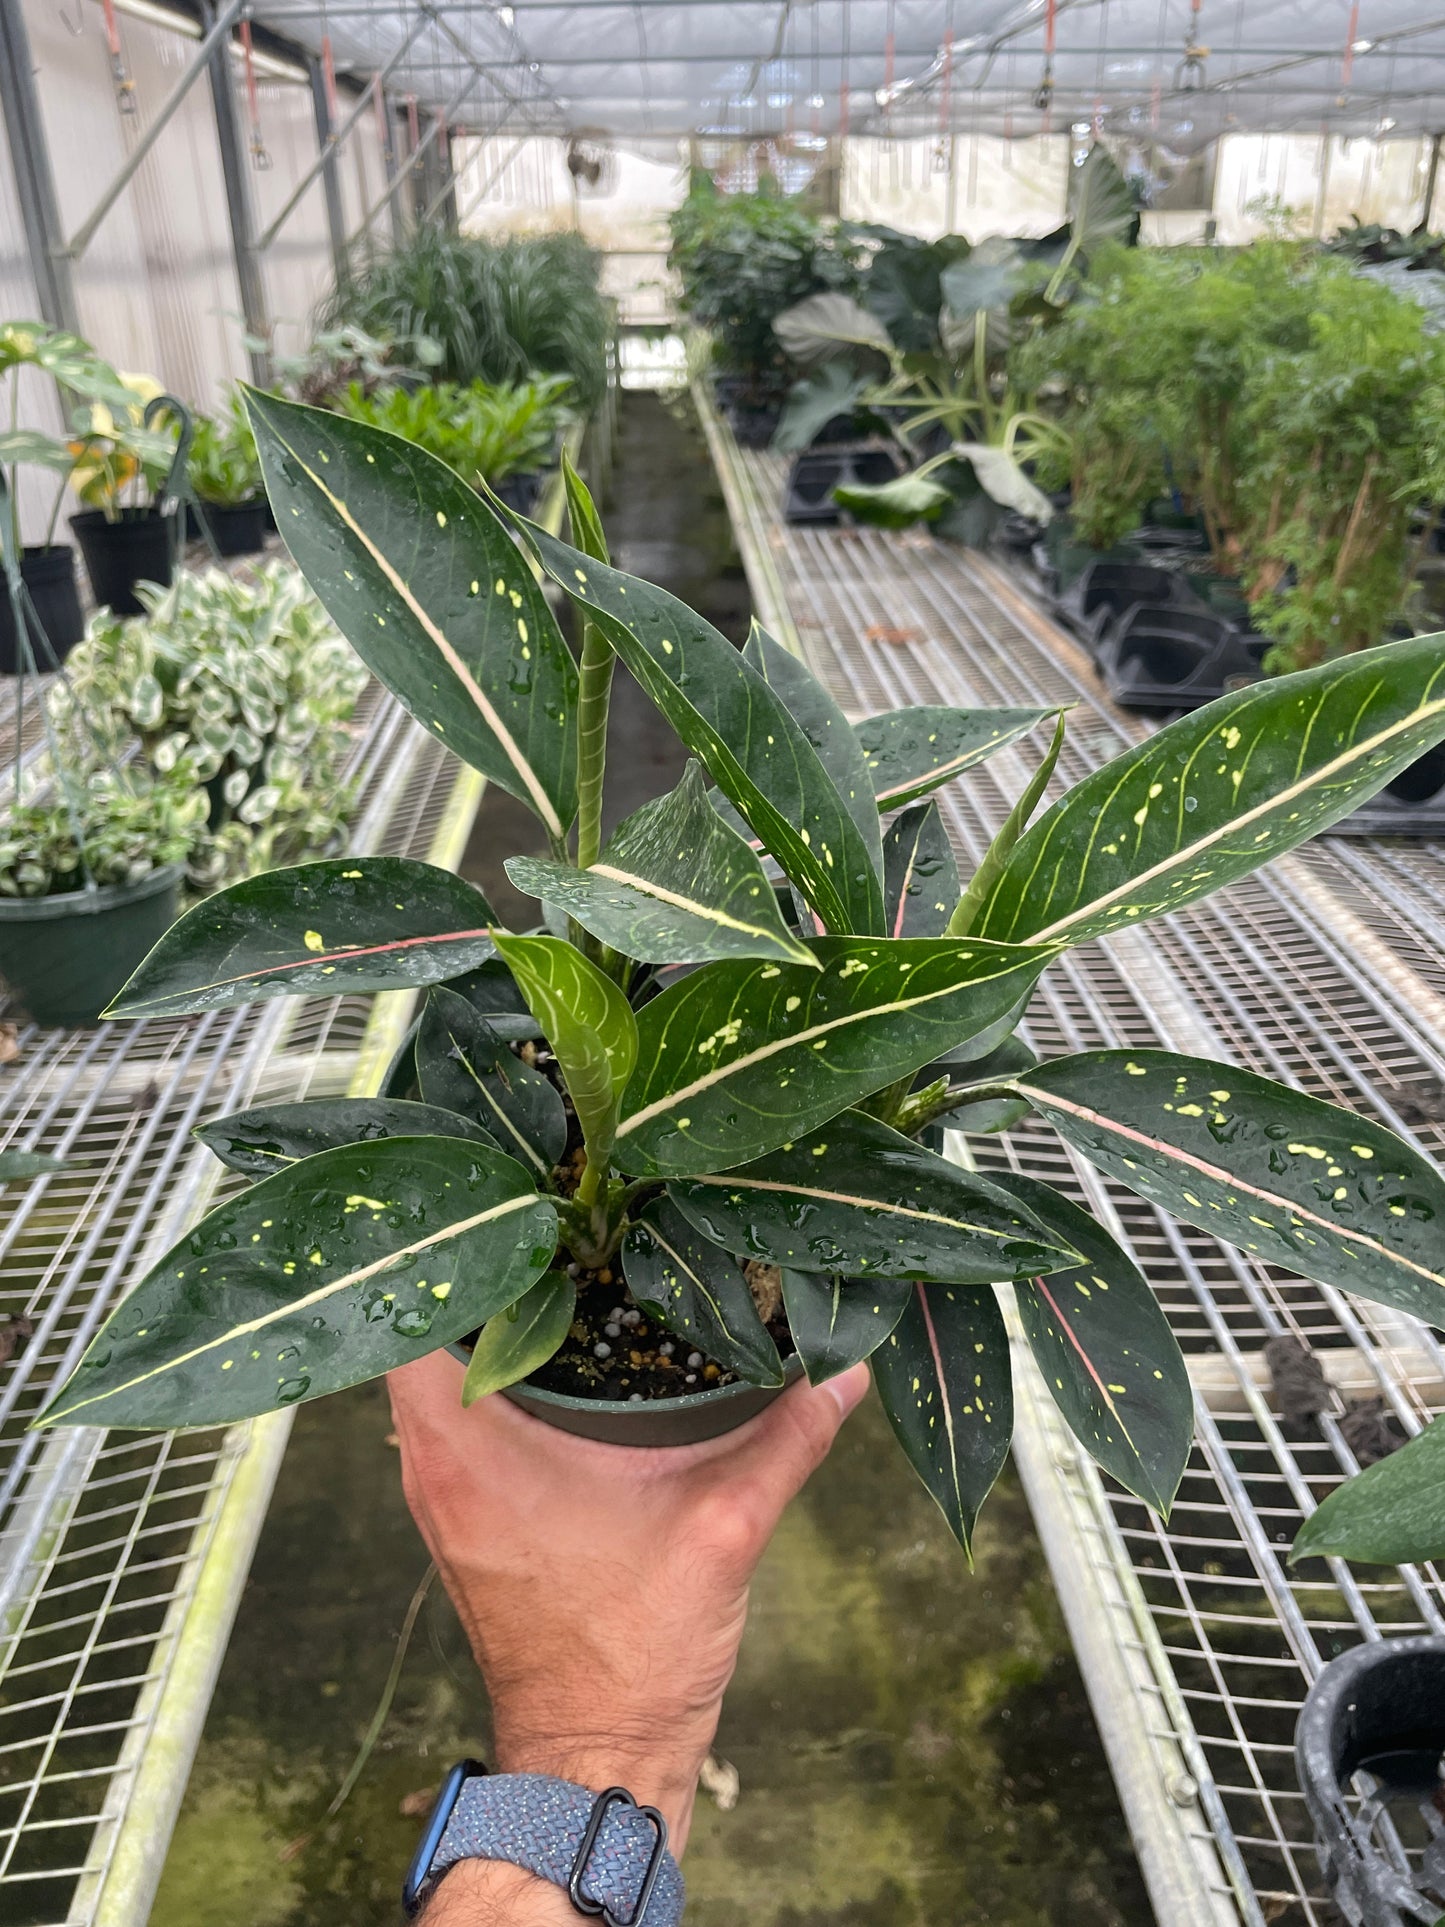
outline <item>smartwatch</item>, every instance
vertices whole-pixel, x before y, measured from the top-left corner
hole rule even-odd
[[[403,1887],[403,1905],[409,1918],[418,1912],[445,1872],[461,1860],[478,1858],[511,1863],[562,1888],[579,1914],[601,1921],[603,1927],[675,1927],[682,1917],[684,1890],[681,1872],[667,1846],[668,1826],[656,1808],[638,1805],[628,1791],[615,1786],[599,1793],[545,1774],[490,1775],[482,1763],[467,1759],[450,1770],[426,1824]]]

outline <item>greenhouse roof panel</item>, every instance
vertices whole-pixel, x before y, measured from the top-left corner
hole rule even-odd
[[[623,141],[697,134],[745,138],[787,133],[916,134],[975,128],[1021,137],[1083,123],[1192,150],[1223,131],[1327,130],[1352,136],[1436,131],[1445,115],[1445,14],[1397,0],[1153,0],[797,0],[405,0],[259,0],[254,17],[318,52],[328,39],[337,69],[368,75],[411,38],[388,83],[472,131],[586,132]]]

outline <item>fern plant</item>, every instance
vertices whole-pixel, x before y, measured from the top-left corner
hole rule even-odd
[[[1046,1381],[1085,1448],[1148,1503],[1167,1510],[1189,1447],[1192,1408],[1184,1362],[1149,1286],[1105,1225],[1047,1184],[966,1169],[922,1141],[948,1119],[1004,1127],[1033,1112],[1112,1179],[1265,1260],[1436,1320],[1445,1178],[1382,1126],[1233,1066],[1154,1051],[1099,1050],[1037,1064],[1012,1035],[1038,979],[1065,950],[1195,902],[1337,820],[1445,733],[1445,637],[1423,638],[1237,693],[1170,726],[1064,794],[1030,828],[1065,726],[1053,711],[910,708],[852,726],[801,664],[758,629],[742,652],[670,594],[611,566],[594,504],[570,471],[571,544],[493,509],[428,454],[368,426],[256,394],[249,401],[278,522],[331,617],[425,729],[536,812],[551,855],[510,861],[511,878],[546,906],[543,929],[507,932],[474,886],[425,864],[384,855],[309,863],[237,883],[180,919],[121,995],[117,1015],[176,1016],[275,996],[423,988],[424,1013],[385,1097],[269,1107],[206,1126],[207,1142],[259,1183],[216,1209],[135,1284],[40,1422],[151,1427],[224,1423],[365,1380],[437,1347],[472,1341],[464,1399],[539,1373],[611,1400],[686,1398],[733,1380],[774,1387],[800,1367],[816,1381],[868,1356],[897,1438],[964,1546],[1011,1437],[1011,1363],[999,1291],[1010,1291]],[[677,788],[600,838],[608,680],[624,661],[696,758]],[[977,874],[960,880],[932,792],[1041,727],[1053,731],[1034,778]],[[583,622],[580,664],[565,644],[538,575],[568,595]]]

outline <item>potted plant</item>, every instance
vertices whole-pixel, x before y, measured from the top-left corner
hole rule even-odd
[[[18,560],[22,611],[33,660],[41,670],[59,662],[81,637],[84,624],[76,585],[73,548],[54,539],[58,518],[76,458],[68,438],[21,425],[23,371],[32,370],[55,384],[58,409],[63,409],[65,394],[96,405],[123,405],[129,398],[119,376],[81,338],[39,322],[19,321],[0,324],[0,375],[8,392],[6,414],[12,426],[0,432],[0,548]],[[59,477],[43,543],[23,545],[20,524],[20,471],[35,466]],[[0,673],[14,674],[26,667],[11,599],[0,595]]]
[[[10,806],[0,823],[0,975],[28,1014],[42,1024],[91,1024],[176,916],[185,861],[207,818],[207,794],[185,767],[166,775],[78,760],[50,769],[50,794]]]
[[[566,401],[572,385],[566,376],[542,376],[518,383],[475,381],[466,387],[444,382],[410,392],[386,387],[367,393],[354,386],[343,399],[340,412],[398,434],[442,459],[473,487],[491,486],[512,506],[529,513],[541,490],[543,470],[553,463],[571,413]]]
[[[342,772],[352,743],[350,721],[367,675],[293,567],[275,560],[241,580],[219,569],[180,575],[168,591],[140,588],[147,615],[130,619],[99,611],[69,663],[66,684],[50,693],[50,708],[60,727],[84,727],[117,764],[135,754],[160,776],[184,764],[208,797],[205,831],[187,855],[191,885],[210,888],[225,877],[324,852],[337,843],[355,798]]]
[[[443,1345],[467,1351],[466,1398],[504,1388],[551,1422],[627,1443],[692,1440],[736,1425],[799,1370],[818,1380],[868,1356],[899,1441],[963,1544],[1007,1452],[1013,1400],[999,1286],[1010,1287],[1045,1378],[1086,1449],[1148,1503],[1167,1509],[1189,1447],[1191,1398],[1183,1359],[1149,1287],[1102,1223],[1037,1181],[979,1174],[926,1148],[920,1134],[986,1103],[994,1129],[1033,1111],[1115,1180],[1268,1261],[1410,1310],[1435,1304],[1445,1177],[1384,1128],[1235,1067],[1158,1052],[1098,1051],[1036,1065],[1011,1034],[1041,973],[1068,947],[1191,903],[1329,825],[1445,734],[1445,637],[1423,638],[1242,692],[1174,724],[1085,780],[1025,829],[1055,763],[1064,725],[1048,711],[904,710],[852,727],[802,666],[758,630],[742,654],[678,600],[611,567],[591,498],[568,470],[573,544],[496,512],[432,456],[366,425],[255,394],[248,399],[269,487],[299,564],[344,633],[426,728],[536,812],[552,854],[507,866],[547,910],[542,933],[505,932],[476,888],[448,873],[394,857],[343,857],[249,878],[218,894],[171,929],[117,1000],[116,1015],[180,1015],[278,995],[427,987],[423,1016],[384,1097],[271,1107],[218,1121],[202,1133],[229,1165],[261,1179],[196,1226],[127,1296],[39,1421],[149,1428],[223,1423],[344,1387]],[[612,666],[622,660],[697,757],[678,788],[601,838],[604,728]],[[931,790],[1050,721],[1052,744],[978,872],[961,885]],[[583,619],[579,668],[514,532]]]
[[[125,615],[142,612],[134,589],[140,581],[167,585],[173,577],[182,530],[177,505],[169,494],[169,476],[184,458],[190,429],[188,413],[149,377],[123,374],[120,379],[132,398],[125,406],[91,403],[70,445],[74,461],[69,480],[85,508],[70,520],[86,562],[95,601]],[[151,426],[168,415],[182,424],[179,441]]]
[[[221,558],[258,552],[264,548],[268,521],[268,507],[254,438],[238,394],[233,390],[222,417],[195,416],[187,466],[190,488]]]

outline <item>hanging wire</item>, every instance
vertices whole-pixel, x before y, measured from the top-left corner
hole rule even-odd
[[[242,49],[249,127],[249,149],[253,164],[258,171],[266,171],[272,167],[272,159],[264,143],[261,126],[259,94],[254,65],[251,24],[248,18],[240,22],[239,32]]]
[[[1043,73],[1034,97],[1034,105],[1042,114],[1041,132],[1047,135],[1052,131],[1052,108],[1055,89],[1054,68],[1057,22],[1057,0],[1046,0],[1045,31],[1045,57]]]
[[[134,83],[125,62],[114,0],[102,0],[107,48],[117,106],[123,115],[134,116],[138,111]]]

